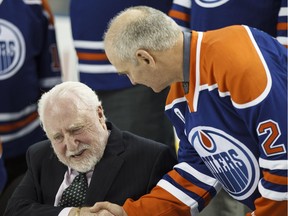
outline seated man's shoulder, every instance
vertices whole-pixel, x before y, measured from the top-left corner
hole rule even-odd
[[[43,155],[47,153],[51,153],[49,152],[53,151],[50,141],[48,139],[46,140],[45,140],[38,142],[34,144],[29,147],[27,152],[29,153],[27,154],[34,155]]]
[[[129,149],[131,150],[129,151],[140,152],[144,155],[148,153],[151,157],[152,155],[156,156],[160,153],[164,153],[165,152],[172,155],[171,150],[166,144],[155,141],[151,139],[145,138],[128,132],[124,132],[123,135],[123,139],[128,150]]]
[[[136,143],[135,145],[142,146],[148,148],[158,149],[163,150],[167,148],[168,148],[165,144],[155,141],[151,139],[146,138],[129,132],[124,132],[123,135],[124,140],[127,142]]]

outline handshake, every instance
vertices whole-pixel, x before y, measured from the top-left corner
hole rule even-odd
[[[119,205],[108,202],[99,202],[94,205],[95,206],[90,207],[76,208],[72,208],[70,212],[69,211],[69,216],[80,216],[85,215],[85,216],[89,215],[98,216],[127,216],[127,215],[123,208],[120,206]]]

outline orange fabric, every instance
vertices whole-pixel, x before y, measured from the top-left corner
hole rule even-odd
[[[186,97],[188,102],[187,102],[190,109],[190,112],[194,112],[195,111],[193,105],[193,100],[191,100],[191,98],[193,99],[194,98],[196,83],[195,84],[196,78],[196,72],[195,74],[196,68],[196,60],[197,50],[196,50],[198,38],[198,32],[194,31],[192,33],[192,39],[190,45],[190,78],[189,89],[189,93],[184,97]]]
[[[44,9],[48,12],[49,16],[49,23],[53,25],[54,25],[54,17],[49,4],[47,0],[42,0],[42,4]]]
[[[233,101],[239,104],[244,104],[253,101],[263,93],[266,88],[268,81],[265,69],[247,33],[246,29],[242,26],[234,26],[234,28],[225,28],[218,31],[209,31],[203,34],[202,42],[199,48],[201,50],[197,50],[197,46],[199,35],[196,31],[192,31],[191,51],[190,60],[190,79],[189,92],[186,96],[191,113],[195,111],[193,105],[197,91],[196,87],[207,85],[211,87],[216,84],[221,93],[229,92]],[[200,75],[200,84],[195,83],[197,64],[199,64]],[[171,87],[175,89],[180,89],[183,91],[179,84],[175,84]],[[171,103],[172,94],[167,99],[167,104]],[[200,62],[196,62],[196,59],[200,52]],[[243,46],[243,40],[247,42],[244,44],[250,44],[250,46]],[[244,95],[246,89],[252,89]],[[218,50],[222,50],[220,56]],[[222,40],[224,36],[226,40]],[[178,90],[177,94],[181,92]]]
[[[1,138],[0,136],[0,158],[1,158],[3,151],[2,143]]]
[[[256,210],[252,213],[254,214],[248,213],[250,214],[246,214],[246,216],[282,216],[287,215],[288,211],[287,210],[288,202],[286,201],[275,201],[271,200],[261,197],[262,198],[258,198],[255,202],[255,204]]]
[[[178,19],[185,21],[187,21],[187,23],[190,19],[190,15],[186,14],[185,13],[173,10],[170,10],[168,14],[170,17]]]
[[[210,86],[217,83],[220,92],[230,92],[233,101],[239,104],[244,104],[253,100],[262,94],[266,87],[268,79],[263,65],[244,27],[240,26],[236,26],[233,28],[225,28],[220,31],[216,31],[204,33],[204,34],[201,46],[200,79],[200,85],[208,84]],[[245,93],[247,88],[250,92]],[[221,50],[221,55],[219,55],[219,50]],[[195,58],[192,55],[191,58]]]
[[[156,185],[150,193],[143,196],[139,199],[135,201],[131,199],[126,200],[123,206],[124,209],[128,215],[142,216],[153,215],[163,215],[171,216],[169,215],[178,216],[191,216],[190,207],[186,205],[168,192],[161,187]],[[205,201],[205,207],[211,199],[211,195],[205,190],[193,184],[184,178],[174,170],[172,170],[167,174],[172,178],[178,183],[186,189],[192,191],[202,197]],[[149,208],[144,208],[147,206]]]
[[[160,215],[165,216],[163,215],[172,216],[191,216],[190,212],[190,208],[180,201],[173,196],[169,193],[158,186],[155,186],[151,193],[143,196],[139,199],[136,201],[131,200],[133,199],[129,199],[124,203],[123,207],[125,211],[128,215],[139,216],[155,215],[160,216]],[[145,208],[146,205],[149,208]]]
[[[287,185],[288,183],[288,177],[281,176],[272,174],[267,171],[263,171],[264,177],[265,180],[272,183],[282,185]]]
[[[4,125],[0,125],[0,132],[3,133],[8,132],[14,130],[16,130],[23,127],[23,126],[27,125],[33,121],[38,118],[38,114],[36,111],[34,112],[22,120],[20,121],[15,122],[15,123]]]
[[[277,30],[287,30],[288,28],[288,24],[286,23],[278,23],[277,26]]]
[[[211,196],[207,191],[194,184],[193,184],[181,176],[179,173],[175,172],[170,172],[169,174],[177,183],[181,183],[181,186],[190,191],[191,191],[196,194],[203,198],[205,201],[205,207],[209,203],[212,197]]]
[[[85,53],[77,52],[78,59],[81,60],[108,60],[108,59],[105,53],[98,54],[94,53]]]
[[[202,43],[197,51],[197,46],[200,34],[197,35],[193,30],[192,35],[190,69],[190,78],[189,93],[185,96],[189,102],[189,108],[193,111],[193,103],[195,99],[197,83],[195,83],[196,77],[196,67],[199,63],[200,75],[200,87],[207,88],[207,86],[218,88],[221,93],[229,93],[234,102],[241,104],[248,103],[258,98],[264,91],[267,87],[268,81],[268,77],[264,67],[254,46],[244,26],[235,26],[229,28],[203,33]],[[175,210],[175,214],[169,214],[172,215],[189,215],[189,208],[183,203],[161,188],[157,186],[150,194],[146,195],[134,202],[131,199],[124,204],[124,208],[129,215],[170,215],[166,212]],[[278,216],[287,214],[287,201],[275,201],[260,197],[255,202],[255,216]],[[181,176],[176,173],[170,172],[169,174],[175,181],[191,191],[195,192],[203,197],[207,203],[209,199],[210,195],[192,184],[187,183]],[[171,90],[167,99],[167,105],[171,104],[175,98],[184,96],[183,88],[181,83],[176,83],[171,86]],[[275,176],[269,173],[264,173],[265,180],[278,184],[284,185],[288,178],[284,177]],[[200,63],[195,60],[200,55]],[[145,206],[148,208],[145,213]],[[221,50],[221,54],[219,56],[219,50]],[[139,213],[143,211],[143,214]]]
[[[170,91],[166,99],[166,105],[168,105],[172,103],[175,98],[179,98],[180,95],[183,95],[184,98],[184,91],[181,83],[175,83],[171,85],[171,89],[174,89]]]

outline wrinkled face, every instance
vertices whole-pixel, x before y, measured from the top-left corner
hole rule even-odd
[[[59,109],[46,109],[45,114],[45,119],[44,124],[48,138],[51,140],[54,151],[61,162],[79,172],[86,172],[92,169],[101,158],[105,149],[108,137],[108,133],[104,118],[100,118],[103,116],[102,108],[101,110],[80,110],[73,106],[68,106],[64,104],[59,105]]]

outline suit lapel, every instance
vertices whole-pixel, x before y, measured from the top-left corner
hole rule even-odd
[[[58,191],[59,187],[63,181],[64,179],[64,175],[68,168],[60,162],[58,160],[56,157],[57,156],[54,156],[54,160],[51,161],[50,166],[52,166],[54,167],[53,171],[53,175],[51,172],[51,176],[53,176],[53,179],[51,183],[52,185],[51,189],[53,194],[57,195],[56,194]],[[51,168],[50,169],[51,171]]]
[[[88,190],[86,200],[88,205],[94,205],[98,201],[104,201],[105,197],[114,181],[118,174],[122,166],[124,161],[119,155],[124,151],[122,132],[110,123],[107,123],[107,126],[111,131],[108,141],[107,147],[106,147],[104,155],[100,162],[96,165],[93,173],[90,185]]]
[[[89,205],[93,205],[98,201],[104,201],[105,199],[106,194],[107,194],[123,163],[123,160],[118,157],[109,157],[111,158],[103,159],[97,166],[94,171],[88,191],[86,199],[87,201],[88,207]]]
[[[51,147],[51,152],[49,155],[48,160],[46,160],[43,164],[42,173],[43,185],[46,189],[44,190],[46,190],[45,194],[47,194],[45,202],[53,205],[55,200],[56,193],[58,192],[59,187],[64,179],[64,175],[67,170],[67,167],[58,160],[57,156],[56,156]]]

